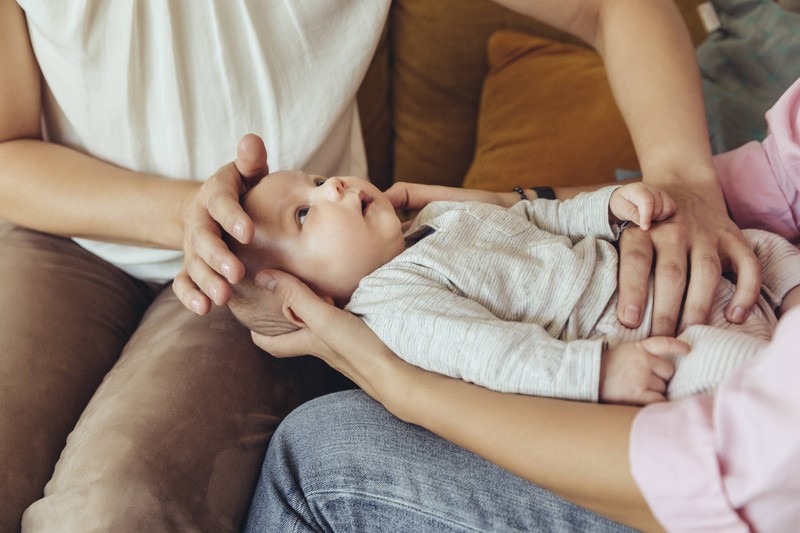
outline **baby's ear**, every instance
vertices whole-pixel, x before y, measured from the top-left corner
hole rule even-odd
[[[305,328],[306,326],[305,322],[301,318],[297,316],[291,308],[287,305],[283,305],[282,310],[283,314],[287,321],[293,324],[299,328]]]
[[[303,328],[306,327],[306,324],[287,304],[282,307],[283,312],[283,316],[290,322],[299,328]],[[320,296],[327,304],[332,305],[337,305],[330,296]]]
[[[284,316],[286,320],[290,322],[299,328],[303,328],[307,327],[304,321],[287,305],[282,305],[282,311]],[[334,299],[329,296],[325,296],[320,298],[330,305],[335,305]]]

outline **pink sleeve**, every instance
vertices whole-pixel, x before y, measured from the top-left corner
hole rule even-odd
[[[665,529],[673,531],[793,531],[800,523],[800,388],[797,384],[800,373],[800,309],[795,309],[782,318],[771,343],[763,352],[743,365],[723,383],[715,396],[695,396],[676,402],[651,405],[641,410],[633,424],[630,442],[630,457],[633,476],[656,517]]]
[[[762,143],[754,141],[728,152],[716,155],[714,159],[717,174],[732,218],[741,228],[759,228],[777,233],[797,246],[800,242],[800,145],[800,79],[797,79],[766,114],[770,133]]]

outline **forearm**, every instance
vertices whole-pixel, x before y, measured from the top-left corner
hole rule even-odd
[[[517,192],[510,191],[504,192],[498,192],[473,189],[402,182],[397,182],[385,192],[396,209],[420,210],[432,202],[437,201],[478,202],[488,203],[505,207],[510,207],[520,201],[521,197]],[[533,192],[527,189],[526,194]]]
[[[146,175],[123,169],[62,146],[35,140],[11,140],[0,145],[0,217],[20,225],[44,232],[73,237],[81,237],[176,249],[180,249],[182,244],[182,203],[189,194],[199,188],[199,183],[167,179],[152,175]]]
[[[260,347],[279,357],[314,354],[345,375],[399,418],[422,427],[578,504],[643,530],[659,529],[631,475],[628,457],[628,439],[637,408],[573,402],[494,392],[466,382],[426,371],[402,361],[357,317],[327,304],[295,277],[272,270],[260,282],[308,326],[298,331],[273,337],[254,334],[254,340]]]
[[[596,36],[592,43],[603,57],[612,89],[633,139],[645,180],[668,187],[701,186],[717,191],[720,209],[724,207],[712,164],[699,71],[690,37],[672,0],[618,0],[605,2],[600,10]]]
[[[435,374],[398,362],[383,383],[377,377],[369,388],[389,410],[402,419],[421,426],[455,443],[520,476],[548,489],[577,504],[621,522],[646,531],[660,530],[631,476],[628,458],[628,436],[637,408],[593,404],[498,393],[458,380]]]
[[[609,199],[618,184],[612,184],[613,187],[598,188],[587,193],[568,198],[558,197],[559,191],[555,191],[559,201],[540,200],[532,202],[526,206],[526,215],[536,226],[551,233],[568,237],[575,243],[589,236],[610,240],[616,238],[609,224],[608,209]]]
[[[724,209],[723,197],[717,181],[711,158],[698,65],[690,37],[673,0],[540,0],[536,2],[525,0],[495,0],[500,4],[569,32],[583,39],[602,55],[614,96],[632,136],[645,181],[669,188],[701,190],[703,198]]]

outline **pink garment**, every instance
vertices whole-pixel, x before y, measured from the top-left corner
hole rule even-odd
[[[800,385],[800,309],[794,309],[781,319],[771,342],[761,353],[737,369],[720,387],[715,396],[700,395],[673,402],[650,405],[641,410],[634,421],[630,438],[630,457],[632,474],[657,519],[669,531],[737,532],[741,531],[800,532]],[[800,83],[798,79],[767,114],[770,131],[764,143],[752,142],[736,150],[715,157],[715,162],[732,218],[741,226],[771,230],[800,246]]]
[[[797,383],[800,370],[800,309],[794,309],[782,318],[771,343],[762,353],[744,364],[719,388],[715,397],[705,395],[693,396],[677,402],[654,404],[643,409],[635,419],[631,434],[630,453],[632,473],[655,516],[667,531],[737,532],[742,531],[795,532],[800,524],[800,390]]]
[[[767,138],[761,143],[754,141],[732,151],[715,156],[714,162],[731,216],[741,228],[758,228],[774,232],[786,238],[796,245],[800,244],[800,153],[800,80],[797,80],[766,114],[769,130]]]

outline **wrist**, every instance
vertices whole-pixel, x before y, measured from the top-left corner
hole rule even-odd
[[[381,369],[376,372],[371,372],[369,377],[362,375],[363,383],[358,383],[367,394],[380,403],[391,413],[405,422],[418,424],[419,407],[415,403],[422,397],[416,391],[427,387],[429,376],[439,376],[423,369],[409,364],[392,353],[379,364]]]
[[[176,250],[182,250],[183,246],[184,223],[183,219],[184,205],[188,205],[187,198],[193,198],[201,183],[188,180],[181,180],[149,175],[141,175],[130,181],[133,188],[128,192],[131,205],[138,205],[135,221],[120,225],[131,229],[132,233],[114,241],[138,245]]]
[[[643,163],[641,167],[643,182],[663,187],[684,188],[712,186],[716,186],[718,182],[716,171],[712,159],[697,161],[697,158],[691,159],[687,158],[679,163],[676,162],[677,158],[673,158],[655,163]]]
[[[508,192],[496,192],[496,204],[506,208],[510,208],[519,202],[520,198],[519,194],[513,191]]]
[[[169,180],[174,182],[173,185],[180,200],[174,203],[175,208],[172,212],[172,216],[171,227],[176,228],[176,235],[171,239],[175,242],[170,246],[179,250],[183,249],[184,234],[185,228],[185,217],[188,210],[194,208],[193,204],[202,185],[203,182],[186,180]]]
[[[552,187],[548,186],[538,186],[527,188],[523,188],[518,186],[513,188],[512,193],[513,203],[523,200],[547,199],[552,200],[558,199],[557,198],[556,190]]]

